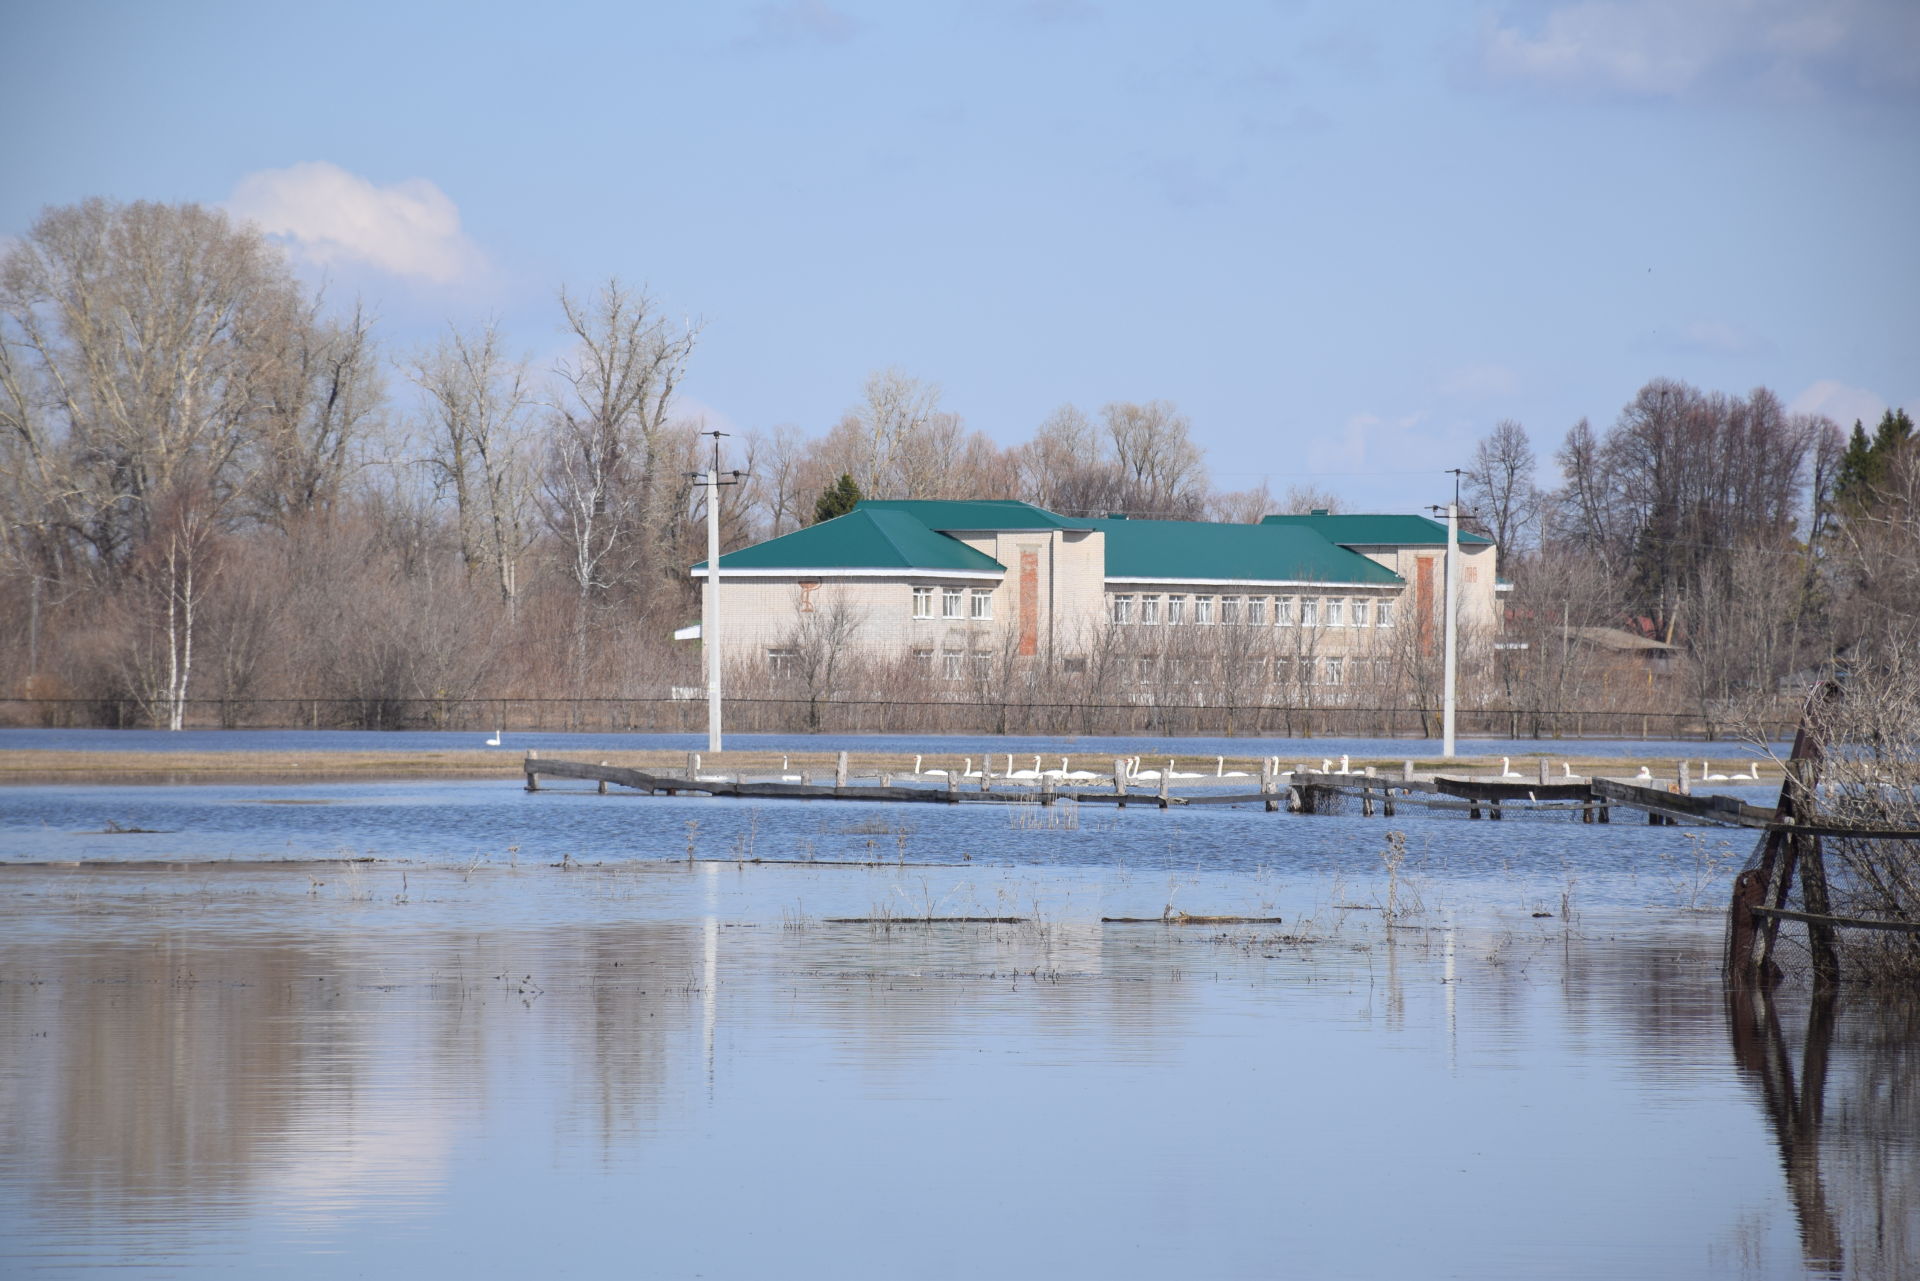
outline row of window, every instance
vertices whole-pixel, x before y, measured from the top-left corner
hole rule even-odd
[[[1133,659],[1132,678],[1141,685],[1201,684],[1228,677],[1244,687],[1306,685],[1333,685],[1390,683],[1393,674],[1391,660],[1350,656],[1249,658],[1232,664],[1230,669],[1223,668],[1218,660],[1204,658],[1139,656]]]
[[[971,675],[974,679],[983,681],[992,678],[993,654],[986,652],[967,652],[948,649],[938,654],[938,675],[949,680],[961,680]],[[915,649],[913,654],[924,673],[930,675],[935,671],[935,652],[930,649]]]
[[[915,586],[913,590],[913,618],[918,619],[932,619],[936,617],[951,620],[966,618],[983,621],[992,619],[992,593],[990,589],[964,589],[956,587],[936,588],[928,586]],[[935,613],[936,593],[939,597],[939,614]]]
[[[1110,621],[1123,625],[1215,625],[1285,626],[1318,627],[1391,627],[1393,623],[1393,601],[1382,599],[1304,596],[1254,596],[1197,594],[1115,593],[1109,595]]]
[[[1393,675],[1391,660],[1350,656],[1252,658],[1231,664],[1231,671],[1212,658],[1138,656],[1131,660],[1133,681],[1141,685],[1201,684],[1232,676],[1241,687],[1308,685],[1340,686],[1390,683]],[[912,654],[925,674],[951,680],[988,680],[992,677],[994,656],[990,652],[917,649]],[[775,675],[793,675],[797,669],[797,652],[786,648],[772,648],[767,651],[769,670]],[[1085,658],[1069,658],[1065,669],[1070,673],[1086,671]]]

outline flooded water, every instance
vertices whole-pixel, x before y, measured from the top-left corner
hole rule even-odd
[[[1728,1005],[1718,979],[1718,906],[1745,837],[1699,829],[1580,825],[1561,812],[1494,823],[1409,811],[1394,820],[1238,810],[1106,812],[625,797],[441,783],[4,789],[0,806],[0,1274],[211,1275],[1107,1276],[1903,1277],[1920,1271],[1920,1013],[1882,1003]],[[1284,918],[1255,924],[1119,923],[1183,913]]]
[[[1314,762],[1339,755],[1395,759],[1439,758],[1440,740],[1403,738],[1183,738],[1137,737],[737,734],[724,739],[729,750],[805,753],[848,751],[982,757],[985,753],[1079,754],[1091,762],[1120,755],[1200,757],[1281,755],[1284,761]],[[433,751],[485,749],[490,733],[436,731],[254,730],[0,729],[0,750],[140,751],[145,752]],[[1558,757],[1609,756],[1746,761],[1758,755],[1750,745],[1736,741],[1581,739],[1462,739],[1457,742],[1461,755],[1524,757],[1544,753]],[[706,734],[507,732],[497,750],[508,760],[532,750],[650,750],[705,751]]]

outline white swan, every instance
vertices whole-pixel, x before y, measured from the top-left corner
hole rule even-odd
[[[1649,768],[1643,765],[1639,770],[1635,778],[1639,781],[1650,781],[1653,777]]]
[[[485,745],[495,747],[500,746],[502,741],[502,735],[503,731],[497,729],[493,737],[485,740]]]
[[[1569,762],[1563,762],[1563,779],[1570,781],[1574,780],[1576,777],[1571,770]]]
[[[961,777],[966,778],[978,778],[983,775],[973,769],[971,757],[964,758],[964,762]]]
[[[1042,776],[1039,769],[1041,758],[1037,755],[1033,758],[1034,764],[1033,769],[1013,770],[1012,765],[1012,759],[1009,755],[1008,762],[1009,769],[1007,775],[1008,779],[1036,780]]]
[[[1728,775],[1710,773],[1710,762],[1702,760],[1702,781],[1728,781]]]
[[[1730,781],[1759,781],[1757,761],[1749,765],[1747,772],[1734,774],[1730,777]]]
[[[922,774],[922,763],[923,757],[920,755],[916,755],[913,773],[916,778]]]
[[[1323,758],[1319,772],[1322,773],[1332,773],[1332,762],[1330,758]]]
[[[1503,756],[1501,778],[1522,778],[1525,776],[1517,771],[1512,770],[1510,758]]]
[[[1243,771],[1224,771],[1224,756],[1217,757],[1216,772],[1216,777],[1233,778],[1248,777],[1247,773]]]

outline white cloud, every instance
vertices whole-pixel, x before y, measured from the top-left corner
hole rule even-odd
[[[1784,97],[1811,97],[1829,90],[1908,93],[1920,88],[1920,61],[1911,53],[1920,43],[1920,7],[1909,0],[1827,0],[1816,6],[1801,0],[1573,0],[1563,3],[1511,5],[1533,19],[1494,18],[1482,31],[1481,64],[1492,76],[1568,90],[1596,90],[1635,96],[1677,97],[1716,83]]]
[[[302,162],[283,169],[257,171],[239,180],[227,205],[236,216],[258,225],[265,233],[289,240],[302,255],[318,263],[365,262],[391,274],[446,284],[468,277],[484,266],[483,256],[461,230],[459,212],[453,201],[431,181],[413,177],[384,187],[327,162]]]
[[[1858,419],[1871,428],[1888,408],[1887,402],[1870,391],[1846,385],[1836,380],[1827,379],[1814,382],[1791,400],[1787,407],[1789,412],[1824,415],[1844,427],[1849,427]]]

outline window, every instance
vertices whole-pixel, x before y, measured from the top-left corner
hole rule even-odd
[[[1302,627],[1318,627],[1318,602],[1317,598],[1302,596],[1299,603],[1299,622]]]
[[[958,619],[962,617],[962,606],[963,590],[957,587],[950,587],[943,590],[943,607],[942,616],[946,619]]]
[[[1135,662],[1135,676],[1138,683],[1144,685],[1149,685],[1153,683],[1154,677],[1155,660],[1151,657],[1136,657]]]
[[[1254,687],[1259,687],[1267,684],[1267,660],[1263,658],[1252,658],[1247,661],[1246,671],[1248,684]]]
[[[1134,620],[1134,597],[1130,594],[1115,594],[1110,597],[1111,622],[1118,625],[1132,624]]]
[[[1220,600],[1220,621],[1222,625],[1238,625],[1241,620],[1242,597],[1236,596],[1222,596]]]
[[[1384,628],[1393,626],[1393,613],[1394,605],[1392,601],[1383,599],[1376,603],[1376,626]]]
[[[993,656],[991,652],[974,652],[970,656],[975,681],[986,682],[992,679],[992,673]]]
[[[1266,608],[1267,598],[1262,596],[1254,596],[1247,599],[1246,610],[1246,621],[1249,625],[1258,626],[1266,625]]]
[[[1283,686],[1290,684],[1293,678],[1293,659],[1289,657],[1276,657],[1273,661],[1273,679],[1275,684]]]
[[[1274,625],[1279,626],[1292,626],[1295,620],[1294,609],[1294,598],[1290,596],[1280,596],[1275,598],[1274,605]]]
[[[1196,625],[1210,625],[1214,622],[1213,614],[1214,598],[1210,595],[1195,595],[1193,599],[1193,618]]]
[[[1325,684],[1332,686],[1342,685],[1343,681],[1343,659],[1338,657],[1329,657],[1324,660]]]
[[[961,651],[947,650],[942,652],[942,672],[946,680],[961,680],[964,674],[963,664],[965,656]]]
[[[913,590],[913,617],[917,619],[931,619],[934,615],[933,587],[915,586]]]
[[[992,590],[982,589],[972,589],[970,593],[970,613],[973,620],[992,620]]]
[[[933,650],[922,648],[913,650],[913,654],[918,670],[924,675],[930,675],[933,667]]]
[[[1325,603],[1325,626],[1330,627],[1341,627],[1345,625],[1344,616],[1344,608],[1346,603],[1344,598],[1329,598]]]
[[[1352,606],[1352,614],[1351,625],[1355,627],[1368,627],[1370,622],[1370,602],[1365,599],[1356,599],[1351,602]]]
[[[1166,600],[1166,623],[1170,626],[1182,625],[1186,622],[1185,615],[1186,597],[1182,595],[1169,595]]]
[[[1140,608],[1139,615],[1139,622],[1144,625],[1156,625],[1160,624],[1161,598],[1158,594],[1146,594],[1140,596],[1139,601]]]
[[[1087,670],[1087,659],[1083,656],[1071,656],[1063,659],[1063,671],[1067,674],[1085,674]]]
[[[784,676],[793,674],[797,665],[797,651],[789,648],[774,648],[767,651],[768,666],[770,673],[776,676]]]

